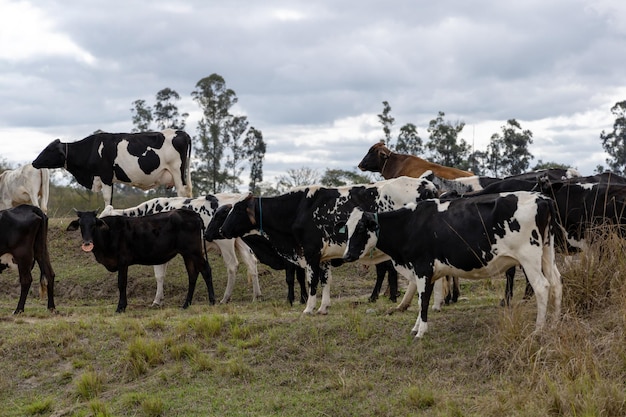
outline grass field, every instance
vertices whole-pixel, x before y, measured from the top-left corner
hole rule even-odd
[[[559,324],[534,335],[535,300],[522,301],[523,279],[519,273],[513,308],[498,307],[505,283],[500,277],[478,281],[461,280],[461,301],[429,315],[429,334],[415,343],[409,334],[417,315],[416,303],[405,313],[385,314],[393,304],[383,295],[376,304],[366,302],[374,283],[374,273],[350,264],[333,269],[332,306],[327,316],[302,316],[303,305],[288,305],[283,272],[259,266],[263,301],[252,303],[252,287],[241,268],[231,304],[208,306],[205,283],[199,280],[193,306],[181,311],[187,285],[180,258],[171,261],[165,287],[166,305],[158,310],[149,307],[156,289],[151,267],[131,266],[129,282],[129,306],[124,314],[114,313],[118,297],[116,276],[95,262],[92,255],[80,252],[78,232],[65,232],[69,219],[51,219],[50,248],[55,273],[57,314],[48,314],[44,303],[31,293],[23,315],[13,316],[19,292],[16,272],[0,274],[0,416],[472,416],[626,416],[626,297],[624,249],[620,240],[604,237],[595,250],[572,265],[560,264],[565,287],[563,316]],[[225,287],[225,271],[219,255],[211,254],[216,296],[220,300]]]

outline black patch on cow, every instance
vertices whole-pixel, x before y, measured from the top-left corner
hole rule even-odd
[[[149,174],[151,173],[159,167],[161,162],[159,157],[156,152],[152,149],[148,149],[143,155],[139,157],[138,162],[139,167],[144,173]]]

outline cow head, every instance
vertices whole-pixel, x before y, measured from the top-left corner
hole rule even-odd
[[[390,157],[391,152],[385,145],[383,141],[381,141],[371,147],[365,156],[361,161],[357,167],[363,171],[381,172],[386,160]]]
[[[220,230],[223,237],[228,239],[242,236],[258,226],[256,221],[255,210],[256,198],[250,193],[246,198],[234,204],[225,219]]]
[[[78,219],[71,221],[66,230],[69,231],[74,231],[80,229],[83,242],[81,246],[81,249],[86,252],[92,251],[94,247],[94,233],[97,228],[106,230],[108,227],[104,221],[97,217],[97,211],[82,211],[74,210],[78,216]]]
[[[66,149],[65,144],[61,143],[60,139],[56,139],[47,146],[37,157],[32,163],[33,167],[38,169],[43,168],[61,168],[65,166],[66,162]]]
[[[205,231],[204,236],[205,240],[210,241],[220,239],[224,239],[221,229],[232,208],[232,204],[225,204],[217,209],[213,215]]]
[[[365,254],[375,248],[378,240],[378,236],[379,226],[376,213],[364,212],[356,207],[352,212],[346,224],[348,236],[347,246],[343,256],[344,260],[350,262],[355,261],[360,258]]]

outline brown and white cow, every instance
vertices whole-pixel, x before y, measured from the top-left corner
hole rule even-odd
[[[420,311],[412,331],[416,338],[422,337],[427,330],[427,315],[429,302],[435,281],[447,275],[476,279],[498,275],[510,268],[519,265],[523,268],[536,294],[537,302],[536,328],[540,329],[545,323],[549,299],[553,299],[555,316],[559,317],[562,294],[562,286],[559,272],[555,264],[553,222],[555,211],[552,199],[535,192],[515,192],[471,197],[446,201],[433,199],[417,202],[395,211],[385,212],[365,212],[358,208],[354,209],[347,223],[348,239],[343,259],[347,261],[355,261],[376,247],[390,256],[399,272],[411,277],[418,296]]]
[[[54,282],[55,274],[52,268],[49,255],[47,239],[48,227],[48,218],[40,208],[29,205],[21,205],[14,208],[0,211],[0,273],[7,268],[17,268],[20,280],[20,297],[14,314],[24,313],[24,306],[32,281],[32,269],[36,261],[40,270],[40,295],[43,299],[47,295],[47,307],[51,312],[55,310],[54,295]]]
[[[23,204],[29,204],[40,208],[46,214],[49,195],[49,172],[47,168],[37,169],[30,164],[26,164],[13,170],[6,170],[0,173],[0,210],[11,208]]]
[[[111,205],[113,183],[123,183],[147,190],[162,185],[176,188],[177,196],[192,197],[191,178],[189,169],[191,146],[191,138],[186,132],[170,129],[166,129],[160,132],[124,133],[97,133],[73,143],[65,143],[57,139],[47,146],[31,164],[36,168],[64,168],[71,173],[81,185],[95,192],[101,191],[106,205]]]
[[[435,176],[446,179],[451,179],[475,176],[470,172],[444,166],[428,161],[413,155],[395,153],[388,149],[382,141],[372,146],[358,165],[359,169],[365,171],[378,172],[386,179],[395,178],[401,176],[420,177],[429,169]]]

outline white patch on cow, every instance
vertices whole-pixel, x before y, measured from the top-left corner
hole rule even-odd
[[[6,170],[0,174],[0,210],[8,209],[23,204],[30,204],[41,209],[46,214],[49,195],[49,171],[47,168],[37,169],[30,164],[25,164],[13,170]]]
[[[18,266],[15,262],[13,257],[14,256],[8,253],[6,254],[2,254],[0,257],[0,264],[6,265],[8,267],[12,270],[16,271],[18,270]]]
[[[443,212],[447,211],[450,204],[450,201],[441,202],[440,200],[433,200],[437,202],[437,208],[438,212]]]
[[[582,176],[578,170],[574,168],[568,168],[565,175],[566,179],[569,179]]]

